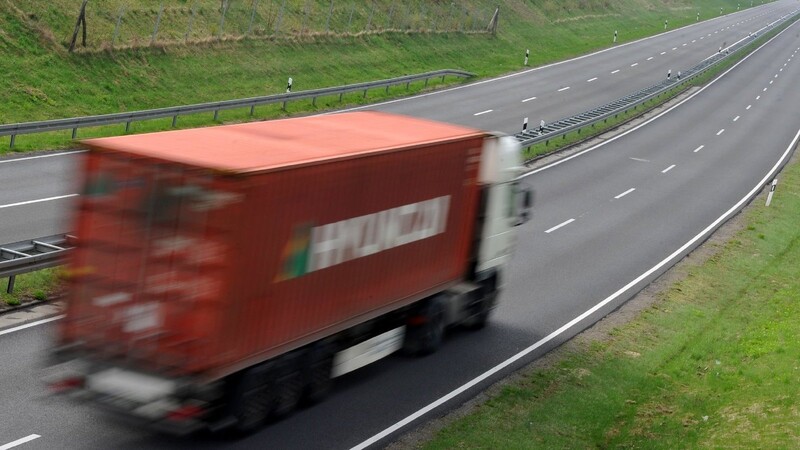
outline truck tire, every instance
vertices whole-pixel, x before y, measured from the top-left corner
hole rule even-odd
[[[275,419],[279,419],[287,416],[293,412],[300,402],[303,391],[303,378],[300,372],[299,362],[301,361],[300,355],[295,352],[281,356],[276,360],[275,377],[275,401],[273,407],[272,414]]]
[[[496,277],[493,276],[484,281],[481,291],[481,297],[473,306],[474,311],[471,316],[462,322],[462,326],[469,330],[478,330],[483,328],[487,325],[489,317],[494,307],[498,293],[496,286]]]
[[[438,350],[442,344],[446,325],[445,320],[445,306],[442,297],[434,297],[426,301],[418,313],[414,317],[415,321],[419,320],[422,323],[407,326],[406,335],[403,349],[404,353],[411,355],[420,356],[431,354]]]
[[[228,400],[229,415],[236,419],[231,431],[240,436],[249,434],[255,431],[265,424],[270,415],[274,402],[273,396],[274,388],[271,382],[271,368],[269,364],[262,364],[241,372],[238,377],[233,378]]]
[[[498,292],[494,291],[482,297],[481,300],[476,303],[476,312],[469,318],[463,322],[463,326],[469,330],[479,330],[485,328],[488,322],[489,317],[493,309],[493,306]]]
[[[319,402],[327,396],[331,389],[333,384],[333,380],[331,376],[334,354],[334,344],[327,342],[318,342],[309,348],[304,366],[304,383],[301,401],[303,405],[311,405]]]

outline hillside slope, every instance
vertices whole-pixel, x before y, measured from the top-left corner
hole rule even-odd
[[[253,0],[231,0],[223,39],[213,39],[215,20],[194,21],[192,37],[185,44],[176,30],[188,28],[192,2],[180,0],[170,13],[184,21],[161,19],[159,37],[151,46],[152,28],[159,15],[161,0],[126,0],[90,1],[87,11],[88,47],[69,54],[67,49],[81,0],[0,0],[0,103],[0,124],[105,113],[260,95],[282,92],[288,77],[293,77],[295,90],[352,83],[445,68],[466,69],[484,77],[521,69],[525,48],[531,48],[531,65],[537,65],[579,54],[610,45],[614,30],[620,30],[620,43],[663,31],[663,22],[668,19],[671,28],[694,22],[698,11],[705,18],[718,15],[720,8],[735,12],[737,0],[507,0],[503,1],[469,0],[459,4],[412,0],[375,2],[374,11],[352,9],[352,23],[370,23],[369,32],[324,32],[322,20],[331,4],[345,8],[345,0],[287,1],[279,33],[274,33],[280,0],[260,0],[256,9],[258,20],[247,38],[240,36],[250,19],[243,11],[252,11]],[[109,43],[122,7],[126,17],[140,17],[140,21],[122,21],[127,33],[118,32],[119,48],[111,49]],[[501,5],[499,26],[496,36],[481,31],[497,4]],[[219,14],[220,0],[199,0],[194,3],[210,14]],[[341,24],[348,11],[343,10],[334,25]],[[413,20],[402,18],[402,9],[415,16]],[[452,11],[466,14],[460,23]],[[315,10],[318,19],[310,20]]]

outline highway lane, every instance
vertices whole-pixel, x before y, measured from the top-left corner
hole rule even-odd
[[[796,0],[783,0],[713,19],[565,62],[520,72],[496,79],[366,108],[395,112],[512,133],[521,129],[523,117],[530,117],[532,127],[542,119],[549,121],[583,112],[660,81],[670,68],[676,76],[679,69],[693,66],[717,51],[724,42],[730,45],[798,7]],[[0,244],[68,231],[65,214],[71,206],[70,197],[56,198],[78,192],[73,179],[75,155],[61,156],[15,162],[0,159],[0,179],[17,189],[0,191]],[[50,200],[37,204],[25,203],[43,199]]]
[[[665,79],[669,70],[676,77],[678,72],[689,68],[718,52],[721,47],[731,45],[799,7],[797,2],[788,0],[703,22],[632,43],[615,47],[561,64],[552,65],[511,74],[499,80],[477,83],[458,89],[453,89],[410,100],[400,100],[381,105],[377,109],[456,123],[510,133],[520,131],[524,117],[529,117],[531,127],[543,120],[548,122],[573,115],[610,102],[635,91],[655,84]]]
[[[795,25],[728,74],[658,120],[590,152],[529,176],[538,198],[533,221],[523,226],[518,251],[510,271],[502,301],[490,327],[478,333],[459,332],[450,336],[442,352],[420,359],[394,357],[342,378],[330,399],[248,438],[231,443],[201,436],[185,442],[154,436],[114,422],[90,408],[60,399],[41,399],[39,387],[33,383],[14,383],[9,406],[0,406],[0,415],[7,417],[0,444],[35,434],[42,436],[19,448],[61,448],[65,442],[75,448],[215,448],[223,444],[228,448],[348,448],[362,442],[417,411],[554,332],[587,308],[611,298],[604,306],[571,329],[538,346],[509,369],[538,356],[596,318],[618,306],[660,272],[639,276],[674,252],[701,232],[756,186],[766,183],[764,176],[782,156],[800,129],[796,104],[800,104],[798,52],[800,48],[800,25]],[[38,328],[0,337],[0,345],[14,347],[13,362],[0,368],[2,379],[32,379],[31,367],[48,342]],[[642,279],[617,298],[612,296],[633,279]]]
[[[0,190],[0,243],[4,244],[66,232],[70,229],[69,218],[75,195],[79,191],[74,175],[77,171],[78,160],[74,152],[65,153],[18,157],[9,159],[0,159],[0,177],[4,182],[4,186],[14,188]]]

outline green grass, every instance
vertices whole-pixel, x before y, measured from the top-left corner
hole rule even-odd
[[[800,228],[796,227],[800,211],[800,165],[792,165],[784,172],[770,207],[763,207],[763,197],[745,213],[746,226],[702,265],[690,267],[685,277],[660,295],[659,299],[630,323],[617,327],[605,340],[579,346],[551,367],[527,372],[520,382],[505,387],[500,394],[439,432],[424,448],[650,448],[800,448],[800,436],[800,320]]]
[[[59,292],[60,286],[57,267],[28,273],[17,276],[12,294],[6,292],[8,278],[0,280],[0,304],[15,306],[35,300],[41,301],[50,298]]]
[[[366,81],[445,68],[464,69],[485,77],[522,69],[525,48],[531,48],[530,65],[539,65],[609,46],[614,30],[620,30],[619,43],[662,32],[664,19],[668,19],[671,28],[694,22],[697,9],[703,19],[718,15],[721,4],[728,11],[736,10],[734,0],[621,0],[613,3],[602,0],[532,1],[507,0],[501,3],[501,19],[497,36],[454,32],[387,32],[357,35],[339,34],[199,42],[188,45],[172,44],[105,50],[91,36],[101,36],[116,19],[115,12],[104,21],[89,17],[91,51],[68,54],[64,47],[64,35],[74,27],[74,18],[53,12],[77,9],[76,1],[27,0],[13,3],[0,3],[0,99],[0,124],[126,111],[262,95],[284,92],[287,77],[293,76],[295,91]],[[70,146],[69,130],[49,136],[18,136],[16,142],[19,150]],[[314,108],[299,103],[289,107],[290,114],[341,106],[335,97]],[[180,118],[180,126],[213,125],[210,115]],[[486,10],[499,2],[472,0],[463,2],[465,9]],[[130,9],[158,10],[159,1],[129,1]],[[279,117],[287,113],[267,107],[257,109],[256,118]],[[169,128],[170,121],[157,125],[137,125],[136,132]],[[222,115],[222,121],[248,120],[246,112]],[[0,152],[8,151],[9,137],[0,138]],[[78,137],[96,135],[95,130],[80,131]],[[345,104],[362,102],[357,96],[345,99]],[[308,2],[319,10],[324,2]],[[391,95],[405,95],[401,88]],[[115,11],[111,1],[105,5]],[[288,5],[303,3],[289,0]]]

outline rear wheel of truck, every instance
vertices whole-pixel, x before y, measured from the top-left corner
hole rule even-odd
[[[263,364],[244,371],[234,378],[230,389],[228,402],[230,414],[235,420],[232,431],[237,435],[244,435],[252,433],[264,425],[270,415],[274,402],[273,395],[274,387],[271,382],[270,372],[271,368],[269,364]]]
[[[407,327],[405,340],[403,348],[404,353],[418,356],[427,355],[433,353],[440,348],[442,344],[446,326],[445,319],[445,307],[444,300],[440,297],[433,297],[425,302],[418,313],[411,317],[410,323]]]
[[[310,347],[306,356],[306,361],[303,374],[304,382],[302,397],[301,402],[307,405],[317,403],[327,396],[331,389],[333,384],[333,380],[331,376],[334,354],[334,345],[329,342],[318,342]]]
[[[303,379],[299,365],[301,359],[299,354],[296,352],[281,356],[276,361],[276,367],[275,371],[276,379],[276,392],[273,413],[274,418],[278,419],[287,416],[296,409],[300,401],[303,391]]]

